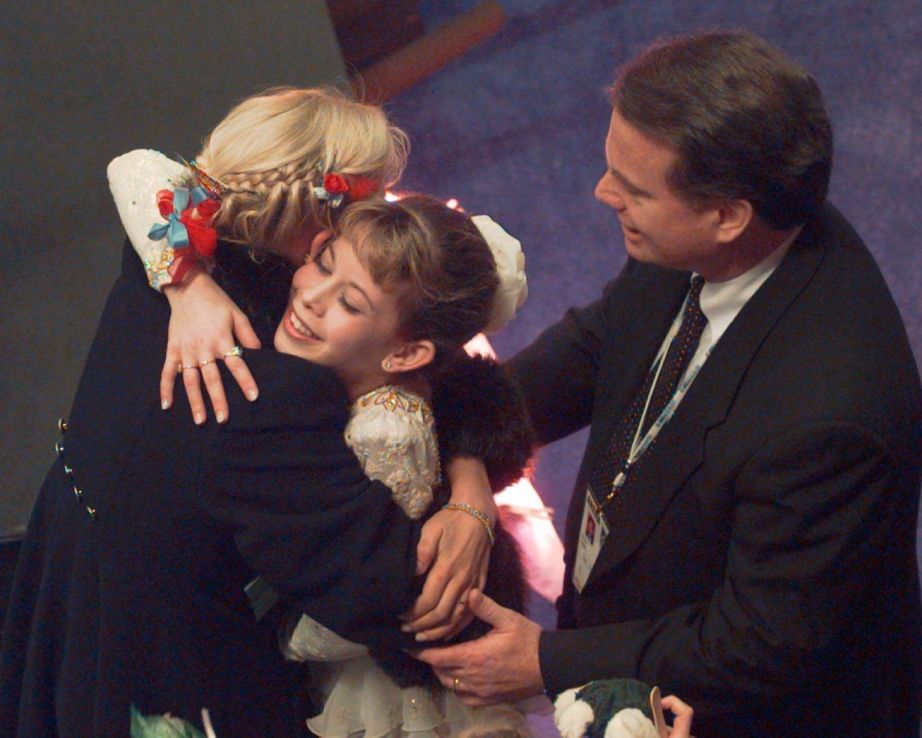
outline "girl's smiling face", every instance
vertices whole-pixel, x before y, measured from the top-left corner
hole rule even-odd
[[[344,383],[351,397],[355,398],[389,381],[391,376],[382,365],[403,343],[397,336],[399,323],[398,294],[380,288],[356,256],[351,242],[342,236],[334,237],[322,233],[315,242],[312,255],[294,275],[288,307],[275,335],[274,344],[280,352],[294,355],[333,369]]]

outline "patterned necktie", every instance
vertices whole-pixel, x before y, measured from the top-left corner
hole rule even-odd
[[[605,497],[618,470],[622,468],[630,453],[631,447],[648,395],[652,394],[643,425],[638,437],[642,438],[661,413],[675,393],[680,380],[697,348],[707,320],[700,307],[699,298],[705,280],[697,274],[692,280],[679,329],[669,346],[657,378],[657,364],[649,372],[642,386],[632,401],[613,435],[612,443],[605,458],[593,480],[593,487],[601,502]]]

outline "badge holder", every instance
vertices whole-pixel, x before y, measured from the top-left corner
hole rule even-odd
[[[577,591],[581,593],[610,531],[604,512],[592,493],[591,487],[587,486],[584,506],[572,579],[574,585]]]

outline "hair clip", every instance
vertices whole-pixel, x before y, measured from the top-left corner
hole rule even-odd
[[[341,174],[331,173],[324,174],[321,185],[313,187],[313,195],[319,200],[324,201],[332,208],[338,208],[343,202],[345,195],[349,190],[349,186],[346,180]]]
[[[351,201],[366,199],[379,190],[379,182],[371,178],[359,175],[343,175],[332,171],[322,175],[322,184],[313,187],[314,198],[327,203],[332,209],[340,206],[348,193]],[[317,168],[322,172],[322,166]]]
[[[230,189],[217,179],[211,176],[196,164],[196,160],[189,161],[189,167],[194,174],[199,184],[208,194],[212,198],[219,199]]]

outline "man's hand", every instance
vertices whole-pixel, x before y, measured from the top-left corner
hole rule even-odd
[[[206,412],[200,384],[203,379],[212,402],[216,419],[223,423],[228,417],[228,406],[217,362],[224,361],[246,396],[253,401],[258,395],[257,386],[243,358],[230,352],[237,343],[244,348],[259,349],[260,342],[245,315],[206,272],[198,272],[189,276],[182,284],[166,286],[164,290],[171,307],[167,353],[161,376],[160,391],[162,408],[167,409],[172,405],[176,375],[182,370],[182,376],[193,417],[198,425],[206,420]]]
[[[490,553],[490,541],[482,522],[468,513],[458,510],[442,510],[431,517],[424,525],[417,551],[417,574],[428,573],[421,595],[403,618],[405,632],[417,632],[417,640],[426,641],[453,637],[471,622],[472,616],[467,610],[465,603],[471,590],[482,587],[486,579]],[[483,512],[494,526],[498,514],[484,465],[477,459],[456,458],[445,467],[452,491],[451,502],[467,504]]]
[[[463,702],[472,706],[488,705],[500,702],[521,699],[539,694],[544,690],[539,661],[540,626],[514,611],[500,606],[478,590],[474,590],[467,601],[472,614],[494,627],[491,631],[477,640],[442,648],[425,649],[414,654],[419,659],[431,665],[442,685],[456,692]]]
[[[672,727],[667,738],[690,738],[690,733],[694,711],[691,707],[675,696],[665,696],[661,701],[663,708],[668,709],[673,713]]]

